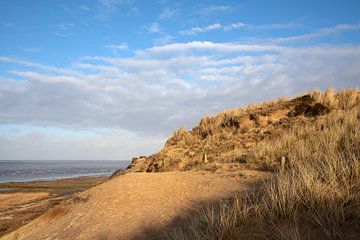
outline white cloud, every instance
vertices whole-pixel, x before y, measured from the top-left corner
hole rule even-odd
[[[158,3],[161,4],[165,4],[169,2],[169,0],[159,0]]]
[[[199,33],[203,33],[219,29],[222,29],[222,25],[218,23],[216,23],[203,27],[194,27],[188,30],[183,30],[178,32],[182,35],[197,35]]]
[[[110,18],[119,11],[121,7],[128,6],[132,4],[132,0],[97,0],[97,6],[99,13],[96,17],[103,20],[107,20]],[[131,9],[133,8],[132,6]]]
[[[54,35],[62,37],[68,37],[72,35],[73,33],[74,27],[76,26],[75,23],[61,23],[51,26],[55,28],[55,31],[53,33]]]
[[[161,27],[160,27],[159,23],[155,22],[151,23],[148,27],[147,25],[146,28],[148,31],[148,32],[153,33],[157,33],[162,31]]]
[[[136,7],[132,7],[131,10],[131,14],[129,15],[138,15],[139,13],[139,9]]]
[[[87,12],[91,10],[91,8],[89,6],[85,5],[80,5],[79,8],[80,10],[85,11]]]
[[[197,11],[202,15],[208,15],[216,13],[220,13],[232,11],[233,9],[233,7],[229,5],[208,5],[210,6],[203,7]]]
[[[185,51],[195,50],[212,51],[223,52],[224,54],[234,52],[259,52],[264,51],[262,52],[269,51],[284,51],[289,48],[277,45],[271,45],[249,44],[243,44],[231,42],[223,43],[216,43],[208,41],[191,41],[193,42],[179,43],[174,43],[162,46],[157,46],[149,48],[142,52],[148,52],[154,54],[163,54],[171,52],[174,53],[187,52]]]
[[[278,45],[241,44],[234,42],[217,43],[211,42],[185,42],[152,47],[138,52],[129,57],[90,56],[79,59],[77,63],[66,68],[59,68],[19,59],[4,56],[0,57],[0,61],[8,63],[7,76],[0,76],[0,124],[24,124],[76,129],[109,129],[108,133],[116,132],[116,135],[95,134],[84,139],[54,138],[40,135],[23,136],[12,140],[5,136],[0,137],[0,156],[15,154],[16,146],[24,148],[23,153],[34,154],[35,144],[41,145],[57,154],[68,148],[69,158],[78,153],[86,158],[92,156],[107,156],[107,152],[115,158],[121,157],[120,153],[130,157],[143,152],[143,147],[152,146],[150,150],[158,149],[173,130],[183,125],[193,127],[203,115],[212,114],[227,108],[236,107],[285,95],[291,96],[316,88],[324,89],[331,85],[336,88],[358,87],[360,74],[360,46],[327,46],[285,47]],[[133,137],[124,139],[124,131]]]
[[[179,14],[179,9],[175,8],[171,8],[167,7],[163,9],[159,16],[160,19],[169,18],[173,17]]]
[[[254,25],[250,25],[248,26],[249,28],[262,30],[263,29],[283,29],[296,28],[303,27],[303,25],[298,23],[291,22],[289,23],[276,23],[270,24]]]
[[[123,43],[119,44],[115,45],[116,44],[110,45],[105,45],[105,48],[109,49],[110,50],[111,50],[116,53],[118,51],[127,50],[129,48],[127,43]]]
[[[232,23],[224,25],[220,24],[221,23],[216,23],[203,27],[194,27],[190,29],[186,30],[178,31],[182,35],[196,35],[200,33],[203,33],[216,30],[222,30],[226,32],[238,29],[250,29],[254,30],[255,29],[259,30],[274,29],[296,28],[301,26],[301,25],[293,23],[279,24],[272,24],[256,25],[239,22],[235,22],[237,23]]]
[[[248,26],[250,25],[248,24],[244,24],[246,23],[237,22],[239,23],[234,23],[224,26],[223,29],[225,31],[230,31],[234,29],[238,29],[247,27]]]
[[[76,25],[73,23],[60,23],[53,26],[60,30],[67,30],[71,29]]]
[[[174,41],[174,37],[170,35],[164,35],[158,38],[154,39],[154,44],[159,46],[160,45],[164,45],[169,44]]]
[[[278,42],[279,43],[284,42],[305,41],[314,39],[334,34],[345,31],[356,31],[360,30],[360,24],[341,24],[333,27],[325,28],[323,28],[315,32],[308,34],[306,34],[295,36],[286,37],[278,38],[273,39],[274,42]]]
[[[22,65],[29,67],[34,67],[44,71],[49,71],[60,74],[65,75],[71,75],[79,77],[84,77],[84,75],[80,72],[68,69],[55,67],[37,63],[29,61],[11,57],[3,56],[0,55],[0,62],[4,62]]]

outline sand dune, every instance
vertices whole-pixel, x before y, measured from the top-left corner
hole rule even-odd
[[[205,172],[180,172],[158,173],[130,173],[123,175],[77,195],[72,201],[66,203],[62,206],[51,209],[43,215],[29,224],[1,238],[2,240],[13,239],[100,239],[149,239],[152,229],[157,231],[168,225],[177,217],[184,217],[189,211],[196,210],[198,204],[232,195],[238,191],[244,190],[247,184],[254,181],[265,174],[253,171],[245,171],[241,173],[213,174]]]

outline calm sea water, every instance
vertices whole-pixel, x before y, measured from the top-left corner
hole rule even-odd
[[[79,161],[6,161],[0,160],[0,182],[22,181],[43,180],[77,177],[82,176],[110,176],[116,169],[125,168],[129,165],[130,161],[84,161],[86,160]]]

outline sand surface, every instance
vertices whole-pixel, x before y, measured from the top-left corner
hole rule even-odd
[[[152,231],[161,229],[171,223],[177,217],[184,217],[189,211],[194,210],[202,203],[230,196],[237,192],[245,189],[248,183],[252,182],[264,175],[254,171],[247,171],[240,174],[215,174],[204,172],[180,172],[158,173],[128,173],[79,194],[72,201],[49,210],[44,214],[27,225],[22,227],[16,231],[2,237],[1,239],[29,239],[33,240],[56,239],[96,239],[100,240],[111,239],[149,239]]]
[[[44,192],[40,192],[38,193],[17,193],[1,194],[0,197],[0,211],[3,210],[10,208],[8,207],[13,207],[19,205],[25,204],[42,199],[46,198],[49,194]]]

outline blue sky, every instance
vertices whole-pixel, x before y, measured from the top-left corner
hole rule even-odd
[[[360,1],[173,1],[169,0],[149,1],[124,0],[52,1],[34,1],[2,0],[0,4],[0,159],[129,159],[136,155],[149,154],[159,149],[173,130],[183,125],[191,129],[203,115],[216,113],[227,108],[236,107],[285,95],[292,96],[312,89],[358,87],[360,72]]]

